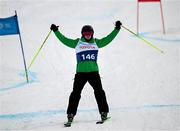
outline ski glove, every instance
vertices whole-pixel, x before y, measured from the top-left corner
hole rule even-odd
[[[55,25],[55,24],[52,24],[50,28],[52,30],[55,32],[58,31],[58,27],[60,27]]]
[[[115,26],[116,29],[120,30],[121,28],[122,23],[120,21],[116,21]]]

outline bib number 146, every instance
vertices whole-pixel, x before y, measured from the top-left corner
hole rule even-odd
[[[81,55],[83,60],[95,60],[96,58],[95,54],[85,54],[87,55],[83,54]]]

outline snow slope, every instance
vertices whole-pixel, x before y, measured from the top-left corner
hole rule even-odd
[[[74,123],[70,129],[63,128],[63,124],[66,120],[66,111],[69,95],[72,90],[72,87],[76,64],[75,51],[61,44],[52,32],[29,72],[30,81],[27,85],[24,75],[24,70],[18,35],[0,37],[0,130],[90,130],[94,131],[99,130],[180,130],[180,72],[179,68],[180,54],[180,0],[162,0],[164,15],[166,32],[165,36],[162,31],[159,3],[145,3],[140,5],[140,33],[146,39],[163,50],[165,54],[160,53],[124,29],[123,28],[113,42],[105,48],[100,49],[98,61],[103,85],[110,108],[109,115],[113,118],[103,125],[96,125],[95,122],[100,118],[98,112],[97,107],[91,86],[87,83],[83,91],[76,118]],[[15,10],[17,10],[27,64],[29,65],[35,53],[42,43],[47,35],[51,24],[53,23],[59,25],[59,30],[68,37],[73,38],[77,38],[81,36],[80,32],[83,25],[90,24],[94,27],[95,32],[94,36],[97,38],[102,38],[112,31],[116,20],[121,20],[124,26],[136,32],[136,0],[114,0],[110,1],[106,0],[93,1],[80,0],[76,1],[70,0],[25,0],[0,0],[0,17],[5,17],[13,15]]]

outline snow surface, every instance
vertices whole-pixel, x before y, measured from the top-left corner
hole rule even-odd
[[[141,3],[140,8],[140,33],[144,38],[163,50],[165,54],[159,52],[128,32],[123,28],[116,38],[107,47],[100,49],[98,61],[103,85],[110,108],[109,116],[113,117],[108,122],[102,125],[96,125],[95,122],[100,119],[92,87],[88,83],[84,88],[75,121],[71,128],[64,128],[63,124],[66,120],[66,111],[69,95],[72,90],[72,87],[76,64],[75,55],[75,51],[61,44],[52,32],[29,72],[30,82],[28,85],[24,75],[24,69],[19,40],[17,35],[5,36],[0,36],[0,130],[84,130],[89,130],[93,131],[104,130],[112,131],[117,130],[180,130],[180,61],[180,0],[162,0],[166,32],[165,36],[162,31],[159,3]],[[76,38],[80,37],[80,32],[83,25],[90,24],[94,27],[95,32],[94,36],[97,38],[102,38],[112,31],[116,20],[121,20],[124,26],[136,32],[136,0],[114,0],[110,1],[106,0],[91,1],[81,0],[66,0],[0,0],[0,17],[4,18],[13,15],[15,10],[17,10],[19,23],[22,37],[27,65],[29,65],[35,53],[42,43],[47,35],[51,24],[53,23],[59,25],[59,30],[68,37],[72,38]]]

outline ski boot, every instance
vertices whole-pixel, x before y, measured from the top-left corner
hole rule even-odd
[[[69,114],[67,115],[68,121],[72,122],[74,118],[74,114]]]
[[[101,120],[96,122],[96,124],[102,124],[107,120],[111,118],[109,117],[107,117],[108,112],[107,114],[107,112],[102,112],[100,113],[101,115]]]
[[[107,114],[109,113],[105,112],[101,112],[101,120],[104,121],[107,119]]]
[[[74,114],[69,114],[67,115],[68,121],[63,125],[66,127],[70,127],[72,123],[74,118]]]

